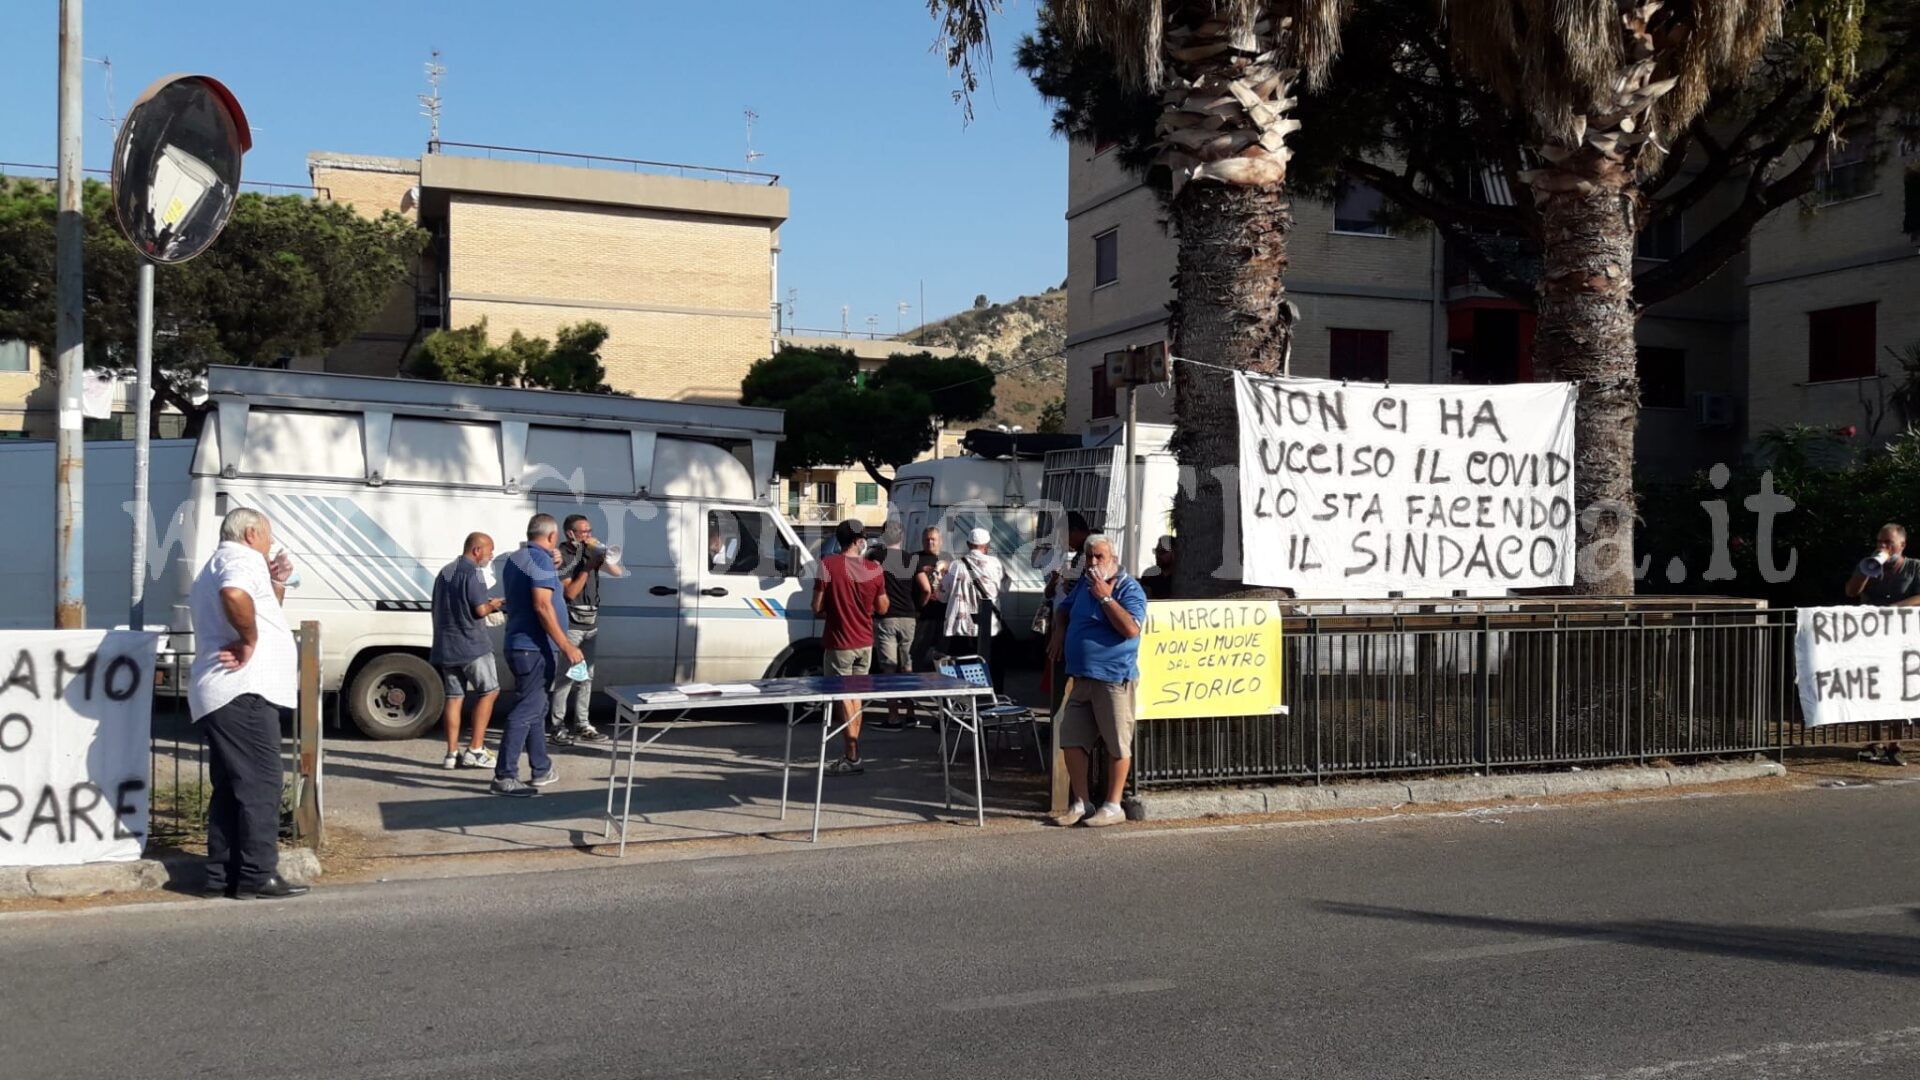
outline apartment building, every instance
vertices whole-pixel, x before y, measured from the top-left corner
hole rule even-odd
[[[1846,132],[1846,145],[1829,156],[1814,196],[1771,216],[1756,229],[1750,242],[1749,305],[1750,322],[1747,399],[1752,434],[1795,424],[1857,428],[1859,440],[1886,439],[1908,422],[1889,401],[1916,374],[1902,366],[1902,355],[1920,367],[1920,138],[1899,134],[1920,129],[1920,116],[1900,125],[1884,122],[1872,129]]]
[[[1738,459],[1752,436],[1795,421],[1867,427],[1858,398],[1893,388],[1899,368],[1882,346],[1920,341],[1920,267],[1901,193],[1914,148],[1881,146],[1836,159],[1813,213],[1779,212],[1756,231],[1750,248],[1700,285],[1643,313],[1638,326],[1642,407],[1636,438],[1639,460],[1685,468]],[[1534,314],[1486,286],[1432,228],[1397,231],[1378,220],[1381,196],[1357,182],[1333,203],[1295,198],[1286,292],[1300,311],[1290,368],[1295,375],[1377,381],[1505,383],[1532,380]],[[1068,428],[1103,436],[1120,423],[1124,398],[1106,385],[1102,361],[1107,352],[1166,338],[1177,250],[1158,197],[1106,151],[1077,140],[1069,149],[1068,366],[1066,408]],[[1678,252],[1694,229],[1708,227],[1728,209],[1709,198],[1686,215],[1642,234],[1636,256],[1642,269]],[[1172,390],[1149,387],[1138,394],[1142,422],[1172,422]],[[1496,201],[1513,197],[1497,181],[1482,196]]]
[[[417,340],[434,329],[464,327],[485,319],[496,341],[514,332],[551,338],[559,327],[590,319],[606,325],[611,333],[602,353],[610,386],[642,397],[736,403],[745,370],[772,350],[780,227],[789,214],[788,191],[767,174],[577,155],[436,143],[419,159],[318,152],[308,155],[311,181],[323,196],[371,215],[390,209],[411,217],[432,235],[414,276],[382,314],[353,341],[302,366],[364,374],[393,374]]]

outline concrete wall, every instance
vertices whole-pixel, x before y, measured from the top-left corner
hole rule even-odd
[[[1842,202],[1783,208],[1755,230],[1750,243],[1751,318],[1748,383],[1749,435],[1796,423],[1861,427],[1864,439],[1869,407],[1875,411],[1900,382],[1899,366],[1886,351],[1920,343],[1920,239],[1902,232],[1904,169],[1920,159],[1913,146],[1901,151],[1896,139],[1876,171],[1876,188],[1869,194]],[[1876,303],[1875,335],[1879,374],[1871,378],[1809,383],[1807,312],[1859,303]],[[1877,434],[1883,439],[1898,429],[1898,418],[1890,418]]]

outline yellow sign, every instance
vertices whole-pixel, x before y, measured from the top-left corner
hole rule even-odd
[[[1137,698],[1139,718],[1145,720],[1189,717],[1236,716],[1283,712],[1281,618],[1277,601],[1194,600],[1150,602],[1138,659],[1141,676]]]

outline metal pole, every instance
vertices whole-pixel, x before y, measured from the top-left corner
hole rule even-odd
[[[129,628],[138,631],[145,627],[144,603],[150,500],[149,492],[151,419],[149,400],[152,361],[154,264],[141,257],[138,268],[138,287],[136,369],[134,392],[135,438],[131,604]]]
[[[1137,385],[1130,384],[1127,388],[1127,412],[1124,438],[1126,521],[1123,541],[1126,554],[1125,566],[1130,574],[1138,574],[1144,566],[1139,551],[1141,537],[1140,524],[1141,503],[1139,492],[1140,470],[1137,463]]]
[[[84,230],[82,203],[82,0],[61,0],[58,63],[58,128],[56,258],[56,322],[57,403],[55,502],[56,522],[56,628],[77,629],[85,626],[83,563],[82,385],[84,361],[84,292],[82,258]]]

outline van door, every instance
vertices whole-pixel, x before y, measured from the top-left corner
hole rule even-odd
[[[806,561],[768,510],[734,505],[689,503],[684,507],[686,574],[696,585],[684,602],[677,661],[684,679],[707,682],[759,679],[766,676],[792,642],[811,635],[810,599],[801,576]]]
[[[664,503],[612,500],[583,505],[568,498],[541,498],[539,508],[563,523],[575,513],[588,517],[600,542],[621,549],[621,563],[628,575],[619,578],[604,572],[600,575],[601,606],[595,643],[595,685],[600,688],[621,684],[671,682],[675,675],[682,588],[673,553],[673,507]]]

